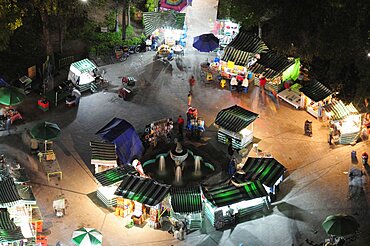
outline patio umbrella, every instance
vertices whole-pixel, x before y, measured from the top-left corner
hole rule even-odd
[[[61,130],[57,124],[44,121],[46,122],[41,122],[37,124],[31,129],[30,133],[33,138],[39,140],[48,141],[53,140],[59,137]]]
[[[72,242],[76,244],[78,246],[101,246],[102,244],[102,235],[100,232],[93,228],[81,228],[74,231],[72,237]]]
[[[161,8],[167,9],[171,9],[179,12],[184,9],[187,5],[187,0],[161,0],[160,5]]]
[[[331,235],[340,236],[344,236],[355,233],[359,227],[359,225],[355,218],[349,215],[341,214],[338,214],[334,215],[328,216],[322,224],[323,227],[326,232]]]
[[[203,52],[210,52],[214,50],[219,47],[219,39],[216,37],[211,33],[206,33],[208,34],[203,34],[199,36],[194,37],[193,43],[193,47],[197,49],[198,51]]]
[[[4,87],[0,88],[0,104],[2,104],[8,106],[12,106],[17,105],[21,103],[25,97],[25,94],[19,89],[15,87]]]

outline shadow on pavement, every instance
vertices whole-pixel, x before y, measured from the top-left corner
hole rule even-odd
[[[308,216],[310,216],[311,215],[304,210],[296,206],[289,203],[283,202],[281,202],[276,204],[275,205],[280,212],[286,217],[296,220],[305,221]]]
[[[103,214],[109,214],[113,212],[113,209],[111,209],[105,206],[105,204],[97,197],[97,193],[95,190],[94,192],[87,194],[88,198],[98,207],[105,213]]]

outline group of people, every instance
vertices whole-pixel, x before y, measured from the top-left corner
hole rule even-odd
[[[230,81],[230,85],[231,89],[236,88],[236,91],[239,92],[248,92],[248,88],[249,84],[248,77],[246,76],[241,75],[243,74],[238,74],[237,76],[233,76]]]
[[[6,130],[9,130],[11,125],[15,120],[22,119],[22,117],[20,113],[15,109],[10,107],[11,108],[4,108],[0,109],[0,128],[2,128]]]

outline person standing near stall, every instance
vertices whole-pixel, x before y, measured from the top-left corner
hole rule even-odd
[[[187,100],[188,107],[190,107],[192,102],[192,95],[191,91],[189,91],[188,96],[188,102]]]
[[[329,145],[330,145],[334,144],[331,142],[333,141],[334,129],[333,125],[330,125],[329,130],[329,137],[328,141]]]
[[[184,120],[180,114],[177,121],[178,125],[178,133],[181,141],[183,138],[183,134]]]
[[[262,75],[259,80],[260,88],[260,92],[263,93],[264,93],[265,89],[265,84],[266,86],[267,81],[265,77],[265,76]]]

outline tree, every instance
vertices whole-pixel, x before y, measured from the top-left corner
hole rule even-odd
[[[15,30],[22,26],[22,20],[23,12],[16,2],[9,0],[0,0],[0,51],[6,50],[8,47],[10,38]]]

